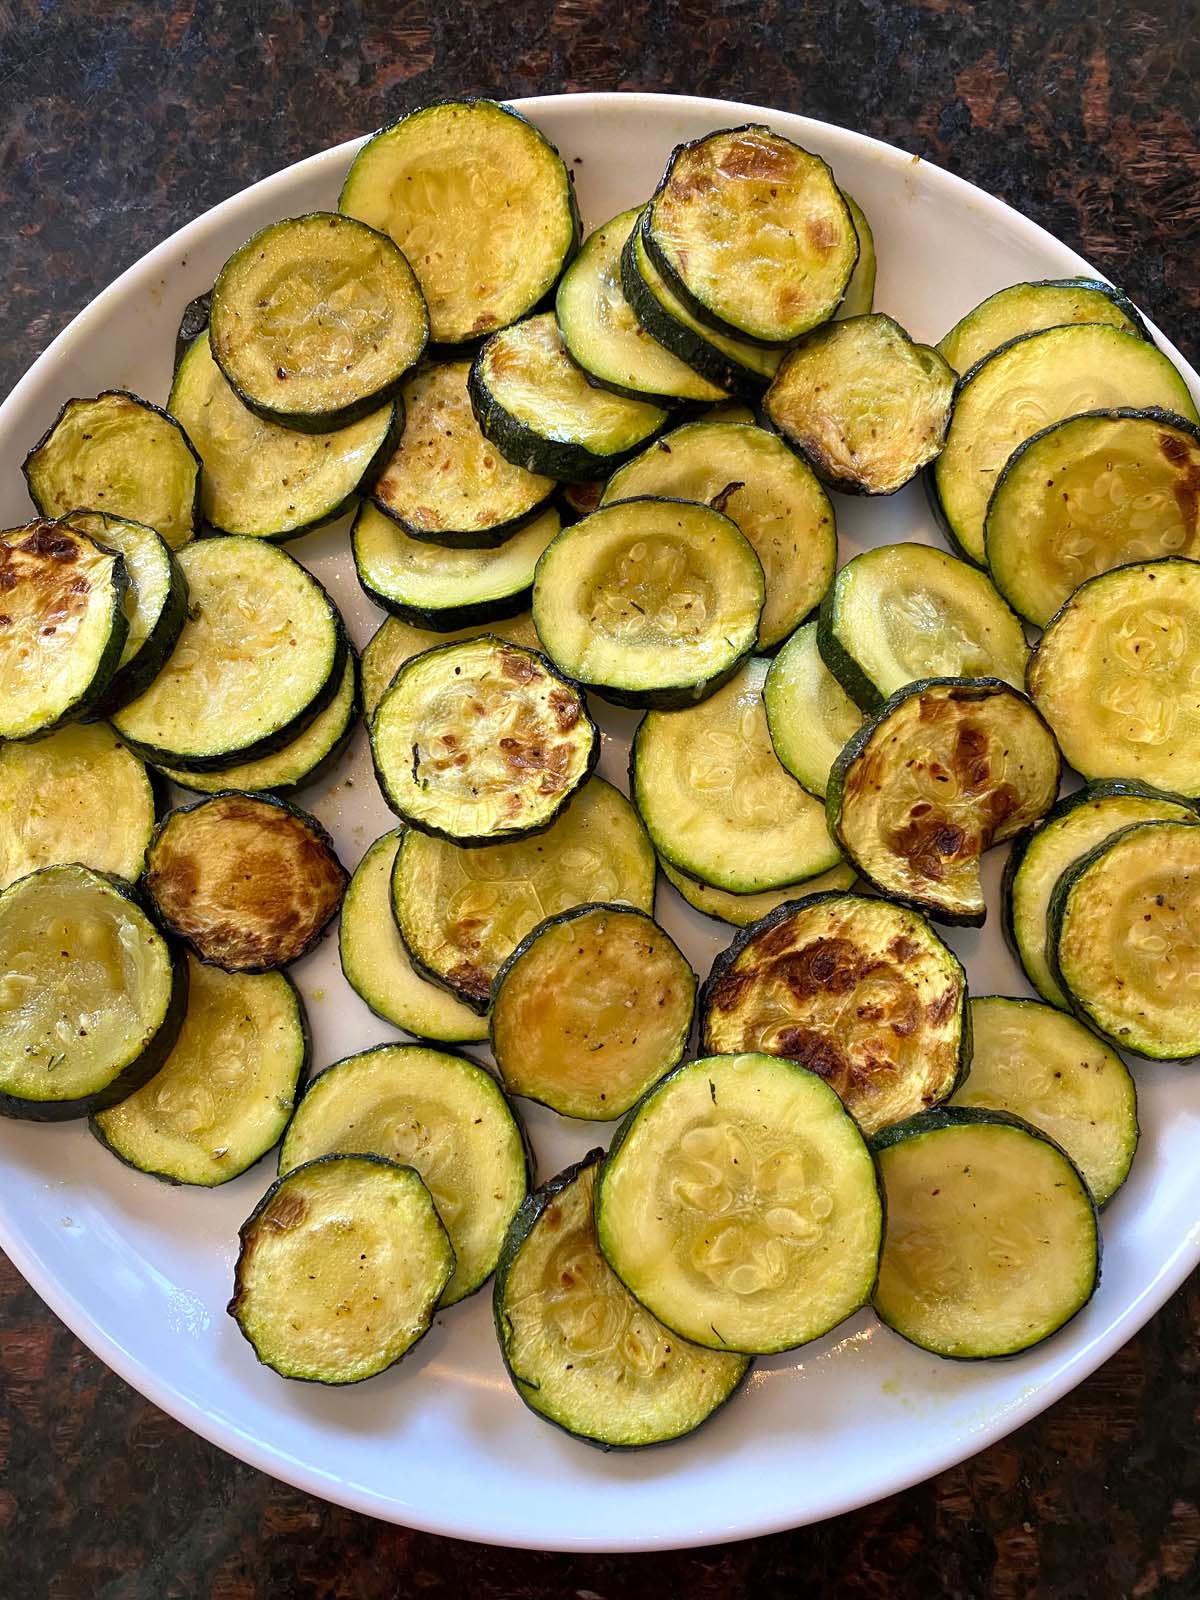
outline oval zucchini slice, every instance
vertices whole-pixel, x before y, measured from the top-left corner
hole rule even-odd
[[[264,1156],[278,1141],[292,1114],[298,1083],[307,1066],[309,1047],[307,1024],[299,994],[284,974],[247,975],[226,973],[189,958],[188,998],[184,1023],[172,1051],[151,1080],[117,1104],[92,1116],[91,1130],[117,1157],[131,1167],[169,1183],[215,1187],[236,1177]]]
[[[861,1134],[833,1091],[814,1073],[778,1056],[748,1053],[708,1057],[683,1065],[649,1092],[620,1127],[599,1173],[595,1204],[596,1232],[604,1257],[628,1289],[668,1328],[707,1348],[754,1354],[792,1349],[826,1333],[868,1301],[876,1276],[883,1215],[873,1162]]]
[[[447,633],[414,626],[396,617],[388,617],[375,633],[363,652],[361,665],[362,695],[364,716],[369,725],[380,699],[400,666],[412,657],[438,645],[478,637],[483,628],[470,626]],[[525,612],[509,620],[500,620],[487,626],[486,631],[498,638],[535,650],[540,646],[530,613]]]
[[[1100,1238],[1095,1204],[1082,1176],[1062,1148],[1027,1123],[1000,1112],[955,1106],[924,1113],[877,1135],[874,1146],[886,1197],[887,1225],[873,1305],[880,1318],[909,1342],[943,1357],[972,1359],[1017,1354],[1057,1332],[1089,1301],[1100,1279]]]
[[[1017,283],[995,292],[965,315],[936,346],[957,373],[966,374],[996,349],[1018,337],[1058,326],[1081,323],[1105,323],[1147,340],[1149,335],[1142,319],[1124,293],[1101,280],[1080,278]]]
[[[336,1385],[362,1381],[386,1369],[406,1354],[428,1329],[454,1267],[454,1252],[426,1187],[413,1169],[378,1157],[356,1153],[319,1158],[278,1178],[239,1230],[240,1247],[229,1310],[260,1361],[284,1377]]]
[[[795,631],[771,664],[764,684],[763,697],[770,739],[778,760],[809,794],[824,801],[831,769],[842,748],[861,725],[863,714],[822,660],[817,640],[818,626],[815,621]]]
[[[960,962],[919,913],[863,894],[827,892],[786,903],[743,931],[716,960],[701,996],[701,1049],[714,1053],[757,1052],[788,1057],[825,1079],[867,1135],[949,1097],[960,1080],[972,1056],[966,977]]]
[[[598,1148],[541,1187],[521,1208],[506,1241],[495,1280],[494,1315],[501,1352],[515,1389],[530,1409],[575,1437],[608,1449],[628,1449],[666,1442],[694,1431],[734,1394],[750,1368],[750,1359],[737,1353],[702,1349],[670,1332],[636,1301],[604,1261],[596,1239],[592,1204],[598,1163],[604,1154]]]
[[[457,1265],[440,1299],[444,1307],[473,1294],[493,1271],[506,1233],[528,1191],[528,1160],[522,1129],[498,1085],[486,1070],[467,1058],[414,1045],[382,1045],[342,1060],[318,1074],[307,1087],[279,1152],[281,1174],[330,1153],[363,1152],[407,1164],[419,1172],[452,1242]]]
[[[687,903],[702,914],[738,927],[745,927],[758,921],[781,905],[795,900],[798,894],[795,886],[749,894],[735,894],[692,879],[667,862],[660,859],[659,864],[667,880]],[[806,895],[852,887],[858,876],[853,868],[843,864],[806,882],[801,891]]]
[[[140,1087],[157,1071],[176,1041],[187,1002],[187,972],[126,884],[77,864],[49,865],[18,880],[0,893],[0,1115],[44,1121],[79,1117],[112,1104]]]
[[[859,243],[859,255],[842,301],[834,315],[836,321],[872,313],[877,270],[877,261],[873,232],[865,214],[855,200],[843,190],[842,197],[851,216]]]

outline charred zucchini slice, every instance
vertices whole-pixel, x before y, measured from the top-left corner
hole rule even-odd
[[[759,1052],[791,1058],[826,1080],[867,1134],[947,1098],[962,1078],[971,1056],[966,976],[959,961],[919,914],[889,902],[848,892],[826,892],[784,904],[736,936],[727,951],[717,957],[701,997],[701,1049],[715,1053]]]
[[[955,379],[953,371],[932,347],[916,343],[890,316],[874,314],[833,322],[812,332],[784,359],[763,401],[765,413],[787,441],[809,460],[820,478],[834,487],[853,494],[890,495],[905,485],[942,450],[950,418]]]
[[[686,712],[647,714],[637,729],[631,759],[634,801],[660,856],[685,873],[732,893],[747,894],[803,882],[836,867],[841,854],[827,827],[824,811],[782,768],[772,749],[761,695],[768,665],[756,658],[735,679],[701,705]]]
[[[850,861],[879,891],[951,925],[981,926],[987,916],[980,873],[981,854],[1032,825],[1049,810],[1057,795],[1061,766],[1057,745],[1044,721],[1024,695],[997,679],[941,678],[911,684],[896,692],[849,742],[833,766],[827,796],[828,826]]]
[[[796,630],[768,668],[763,694],[769,734],[776,756],[790,774],[814,797],[824,801],[830,772],[839,752],[862,723],[862,713],[824,663],[817,643],[816,621]]]
[[[54,423],[26,458],[23,468],[31,497],[43,518],[61,517],[83,506],[153,527],[173,550],[190,540],[199,523],[200,457],[183,424],[172,414],[125,390],[110,390],[93,399],[73,399],[66,402]]]
[[[490,844],[539,832],[549,826],[594,769],[599,753],[599,732],[578,689],[554,672],[544,656],[486,634],[477,639],[447,644],[412,658],[399,669],[377,707],[370,729],[372,754],[380,787],[389,806],[411,827],[463,844]]]
[[[604,1260],[596,1240],[593,1200],[597,1166],[604,1153],[598,1148],[545,1184],[525,1202],[507,1238],[495,1279],[494,1308],[497,1336],[508,1373],[520,1398],[536,1413],[576,1437],[606,1449],[630,1449],[669,1441],[694,1431],[734,1394],[750,1368],[749,1358],[733,1352],[705,1350],[671,1333],[630,1294]]]
[[[388,617],[375,633],[363,652],[361,667],[363,709],[368,724],[379,702],[399,667],[412,657],[438,645],[476,637],[484,630],[480,627],[467,627],[446,633],[414,626],[395,617]],[[506,621],[502,620],[487,626],[486,631],[498,638],[532,649],[540,648],[530,613],[526,612]]]
[[[943,1357],[970,1359],[1012,1355],[1042,1341],[1065,1325],[1090,1299],[1100,1279],[1100,1238],[1095,1203],[1078,1169],[1058,1144],[1025,1122],[1004,1113],[956,1106],[924,1113],[879,1134],[873,1143],[886,1196],[887,1225],[873,1305],[880,1318],[909,1342]]]
[[[532,930],[502,966],[492,986],[489,1042],[508,1091],[538,1101],[565,1116],[604,1121],[621,1117],[650,1086],[678,1064],[688,1048],[697,978],[674,942],[645,912],[621,905],[583,905],[547,919]]]
[[[1089,1186],[1098,1206],[1103,1206],[1127,1177],[1138,1141],[1136,1087],[1128,1069],[1117,1053],[1072,1017],[1036,1001],[990,996],[971,1000],[973,1052],[969,1077],[956,1091],[950,1104],[1006,1111],[1020,1117],[1053,1138],[1071,1157]]]
[[[781,905],[795,900],[799,891],[807,895],[826,891],[851,888],[858,876],[853,868],[843,864],[806,882],[800,891],[793,885],[754,894],[737,894],[703,883],[684,874],[668,862],[660,860],[659,864],[668,881],[688,904],[705,915],[738,927],[745,927],[760,920]]]
[[[428,338],[429,318],[421,290],[405,256],[389,237],[347,215],[317,212],[268,224],[237,250],[223,266],[212,291],[209,325],[212,355],[229,385],[245,405],[266,420],[301,431],[328,432],[360,420],[394,397],[406,373],[418,362]]]
[[[216,1187],[248,1169],[277,1143],[293,1112],[297,1087],[308,1060],[308,1030],[300,996],[284,974],[230,974],[189,959],[188,999],[183,1025],[172,1051],[151,1080],[115,1105],[92,1115],[91,1128],[101,1142],[129,1166],[170,1183]]]
[[[955,371],[964,375],[999,347],[1020,336],[1058,326],[1081,323],[1105,323],[1145,339],[1150,338],[1144,322],[1122,291],[1098,279],[1078,278],[1017,283],[997,291],[967,313],[939,342],[937,348]]]
[[[642,230],[648,254],[671,287],[701,321],[721,331],[767,344],[786,344],[833,315],[844,296],[860,251],[852,216],[826,162],[762,125],[718,130],[675,149],[643,219]]]
[[[530,311],[552,287],[579,242],[579,224],[569,175],[554,145],[512,108],[484,98],[434,102],[411,112],[377,132],[357,154],[341,191],[339,209],[392,237],[412,265],[428,304],[431,339],[441,344],[457,344],[505,327]]]
[[[285,1174],[272,1185],[240,1230],[233,1296],[228,1309],[260,1361],[284,1377],[332,1385],[359,1382],[398,1362],[426,1332],[454,1267],[454,1251],[429,1193],[414,1169],[378,1157],[356,1154],[325,1156]]]
[[[843,190],[842,197],[851,216],[859,243],[859,255],[844,296],[835,314],[835,321],[870,314],[873,308],[875,283],[877,274],[877,261],[873,232],[865,214],[855,200]]]
[[[0,1114],[42,1121],[79,1117],[112,1104],[146,1083],[174,1046],[186,1006],[187,972],[125,883],[77,864],[47,866],[14,882],[0,894]]]
[[[343,1060],[317,1074],[304,1093],[280,1151],[281,1174],[330,1153],[363,1152],[410,1165],[419,1172],[452,1242],[457,1265],[441,1297],[442,1306],[453,1304],[474,1292],[493,1271],[508,1228],[528,1191],[528,1158],[520,1125],[492,1075],[467,1058],[414,1045],[382,1045]]]
[[[668,1328],[706,1348],[762,1354],[794,1348],[824,1334],[866,1303],[875,1282],[883,1215],[873,1162],[860,1132],[831,1088],[817,1074],[776,1056],[747,1053],[710,1056],[681,1066],[648,1093],[620,1127],[600,1171],[595,1198],[596,1233],[604,1257],[628,1289]]]
[[[713,422],[708,419],[678,427],[614,474],[605,489],[601,504],[647,496],[671,498],[710,505],[732,519],[751,544],[764,570],[765,600],[759,624],[757,647],[765,651],[774,648],[801,623],[826,594],[836,563],[836,529],[833,508],[813,473],[774,434],[753,425]]]
[[[406,833],[396,857],[392,886],[393,910],[415,969],[449,989],[481,1015],[486,1009],[493,979],[504,961],[538,922],[572,906],[592,902],[625,902],[650,913],[653,908],[655,871],[654,853],[634,810],[622,794],[599,778],[593,778],[546,832],[536,837],[471,850],[415,832]]]
[[[176,331],[172,370],[172,376],[177,371],[193,342],[208,329],[210,318],[212,289],[192,298],[185,306]]]
[[[128,584],[124,557],[62,523],[37,522],[0,533],[0,595],[5,609],[0,614],[0,741],[37,737],[96,709],[106,694],[122,655],[129,625],[124,607]]]
[[[312,946],[339,908],[348,876],[335,855],[331,840],[316,819],[274,796],[226,792],[174,809],[160,824],[146,854],[146,886],[167,926],[191,945],[201,959],[231,971],[263,972],[292,962]]]

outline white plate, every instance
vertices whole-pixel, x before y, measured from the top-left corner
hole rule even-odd
[[[261,1367],[226,1314],[238,1225],[272,1177],[270,1161],[215,1193],[169,1188],[121,1166],[80,1126],[0,1125],[0,1243],[53,1310],[112,1368],[175,1418],[251,1464],[316,1495],[410,1526],[486,1542],[558,1549],[639,1550],[715,1542],[815,1521],[902,1489],[980,1450],[1070,1390],[1137,1330],[1200,1260],[1200,1074],[1179,1067],[1138,1065],[1143,1137],[1130,1180],[1105,1214],[1105,1278],[1092,1304],[1055,1340],[1015,1361],[958,1365],[916,1352],[864,1313],[801,1353],[760,1361],[743,1394],[693,1438],[660,1450],[606,1457],[534,1418],[510,1390],[493,1337],[489,1291],[447,1313],[407,1361],[374,1381],[343,1391],[285,1382]],[[934,340],[982,296],[1012,281],[1090,271],[1085,261],[1000,202],[919,159],[842,129],[745,105],[665,96],[592,94],[518,101],[574,166],[585,224],[595,226],[650,192],[672,145],[716,127],[759,118],[825,156],[873,221],[879,258],[878,303],[920,339]],[[42,356],[0,410],[0,527],[28,518],[19,462],[66,398],[119,385],[164,402],[177,317],[239,243],[268,220],[334,204],[354,146],[350,143],[301,163],[225,202],[157,248],[96,299]],[[394,1035],[348,991],[330,938],[295,971],[310,1008],[317,1066]],[[351,760],[306,801],[332,830],[349,866],[392,821],[377,792],[360,730]],[[836,498],[843,556],[888,539],[936,540],[921,492],[913,486],[886,502]],[[1028,993],[1001,940],[996,895],[1003,851],[988,857],[989,926],[950,934],[977,992]],[[361,646],[381,619],[356,586],[343,523],[289,546],[331,588]],[[566,1123],[534,1107],[527,1117],[542,1179],[612,1131]],[[659,914],[702,974],[731,932],[692,913],[662,884]],[[605,712],[604,773],[623,785],[630,715]]]

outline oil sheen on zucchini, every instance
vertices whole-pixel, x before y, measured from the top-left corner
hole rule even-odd
[[[778,760],[809,794],[824,801],[831,767],[842,748],[862,723],[862,713],[824,663],[817,643],[817,622],[812,622],[794,632],[771,663],[764,685],[763,696],[770,738]]]
[[[1106,323],[1143,338],[1149,337],[1146,327],[1130,301],[1121,291],[1097,279],[1080,278],[1016,283],[996,292],[967,313],[939,342],[937,348],[955,371],[964,375],[1003,344],[1023,335],[1063,325],[1079,323]]]
[[[659,864],[667,880],[687,904],[708,917],[739,927],[745,927],[758,921],[781,905],[794,901],[798,896],[851,888],[858,876],[853,868],[843,863],[830,871],[807,881],[799,888],[793,885],[779,889],[747,894],[736,894],[701,882],[681,872],[670,863],[660,859]]]
[[[627,1449],[665,1442],[692,1432],[732,1396],[750,1368],[749,1357],[695,1346],[664,1328],[627,1290],[604,1260],[596,1239],[592,1202],[598,1163],[604,1153],[598,1148],[541,1187],[522,1207],[506,1240],[495,1279],[494,1314],[501,1352],[516,1391],[531,1410],[576,1437],[606,1449]]]
[[[860,1132],[832,1089],[816,1074],[777,1056],[749,1053],[712,1056],[684,1064],[650,1091],[622,1124],[599,1173],[595,1210],[597,1238],[608,1263],[629,1290],[668,1328],[703,1347],[754,1354],[790,1349],[823,1335],[865,1304],[875,1283],[883,1214],[873,1162]]]
[[[394,617],[388,617],[374,634],[363,652],[361,667],[363,713],[369,725],[380,699],[401,665],[413,656],[437,645],[475,637],[485,630],[497,637],[531,649],[540,648],[530,613],[526,611],[518,616],[483,626],[469,626],[446,633],[415,626]]]

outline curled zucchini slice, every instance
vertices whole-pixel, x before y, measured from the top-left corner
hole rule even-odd
[[[284,1175],[274,1183],[239,1231],[240,1246],[229,1310],[260,1361],[284,1377],[334,1385],[359,1382],[386,1369],[405,1355],[427,1330],[454,1268],[454,1251],[427,1189],[413,1168],[358,1153],[319,1158]]]
[[[690,1034],[696,987],[695,975],[675,943],[645,912],[619,905],[583,905],[546,919],[523,940],[496,975],[491,998],[489,1042],[508,1091],[539,1101],[565,1116],[602,1121],[618,1118],[655,1082],[682,1060]]]
[[[1148,340],[1146,325],[1130,301],[1120,290],[1097,279],[1077,278],[1016,283],[998,291],[968,312],[938,343],[937,348],[957,373],[966,374],[1001,346],[1018,337],[1053,327],[1081,323],[1104,323]]]
[[[441,644],[477,637],[483,628],[470,626],[447,633],[414,626],[395,617],[388,617],[372,637],[363,653],[361,665],[362,693],[364,716],[369,723],[379,702],[399,667],[413,656]],[[530,613],[526,612],[513,618],[489,624],[486,630],[496,637],[532,649],[539,649],[539,643]]]
[[[950,420],[955,378],[953,371],[932,347],[916,343],[894,320],[880,313],[833,322],[813,332],[784,359],[764,399],[764,411],[787,441],[808,459],[822,480],[847,493],[890,496],[941,452]]]
[[[606,1449],[628,1449],[666,1442],[694,1431],[734,1394],[750,1368],[750,1359],[737,1353],[699,1348],[666,1329],[628,1291],[606,1263],[596,1239],[593,1202],[597,1165],[604,1153],[598,1148],[545,1184],[525,1202],[510,1231],[496,1274],[494,1308],[497,1336],[508,1373],[520,1398],[536,1413],[576,1437]]]
[[[231,971],[262,972],[288,964],[310,949],[339,908],[348,876],[335,855],[331,840],[316,819],[274,796],[227,792],[172,810],[160,825],[146,855],[146,886],[167,926],[191,945],[201,959]]]
[[[754,1051],[791,1058],[830,1083],[866,1134],[937,1103],[951,1095],[971,1059],[966,977],[960,962],[920,915],[886,901],[846,892],[826,892],[785,904],[737,935],[726,952],[718,956],[701,997],[701,1049],[715,1053]]]
[[[172,371],[172,376],[177,371],[192,344],[199,336],[207,331],[209,325],[212,293],[211,289],[192,298],[184,307],[176,332]]]
[[[855,200],[843,190],[842,197],[851,216],[859,243],[859,255],[842,301],[835,314],[835,320],[843,320],[872,313],[877,272],[877,261],[873,232],[865,214]]]
[[[158,1069],[175,1043],[187,1003],[187,971],[125,884],[77,864],[47,866],[16,881],[0,894],[0,1114],[43,1121],[78,1117],[113,1104],[145,1083]]]
[[[817,643],[817,623],[813,622],[797,630],[782,648],[768,669],[763,696],[770,738],[778,760],[809,794],[824,801],[831,768],[842,748],[862,723],[862,713],[824,663]]]
[[[604,1257],[628,1289],[667,1327],[707,1349],[768,1353],[793,1348],[824,1334],[866,1303],[875,1282],[883,1216],[873,1163],[862,1136],[832,1089],[814,1073],[770,1054],[709,1055],[682,1066],[649,1092],[620,1127],[600,1171],[595,1202],[596,1232]]]
[[[1083,1178],[1066,1153],[1047,1136],[1016,1117],[1001,1112],[955,1106],[920,1114],[882,1133],[873,1141],[886,1198],[887,1226],[873,1306],[882,1320],[911,1343],[946,1358],[971,1359],[1011,1355],[1035,1345],[1063,1327],[1090,1299],[1100,1279],[1100,1238],[1095,1204]]]
[[[806,882],[799,892],[792,884],[781,889],[748,894],[735,894],[698,881],[681,872],[668,862],[660,860],[659,864],[668,881],[688,904],[705,915],[738,927],[745,927],[760,920],[781,905],[795,900],[800,892],[807,895],[852,887],[857,877],[855,869],[843,864]]]
[[[877,889],[944,923],[981,926],[987,916],[980,871],[981,854],[1033,824],[1049,810],[1057,795],[1061,766],[1057,747],[1048,727],[1026,697],[997,679],[942,678],[917,682],[897,691],[848,743],[832,769],[827,796],[828,825],[850,861]]]

